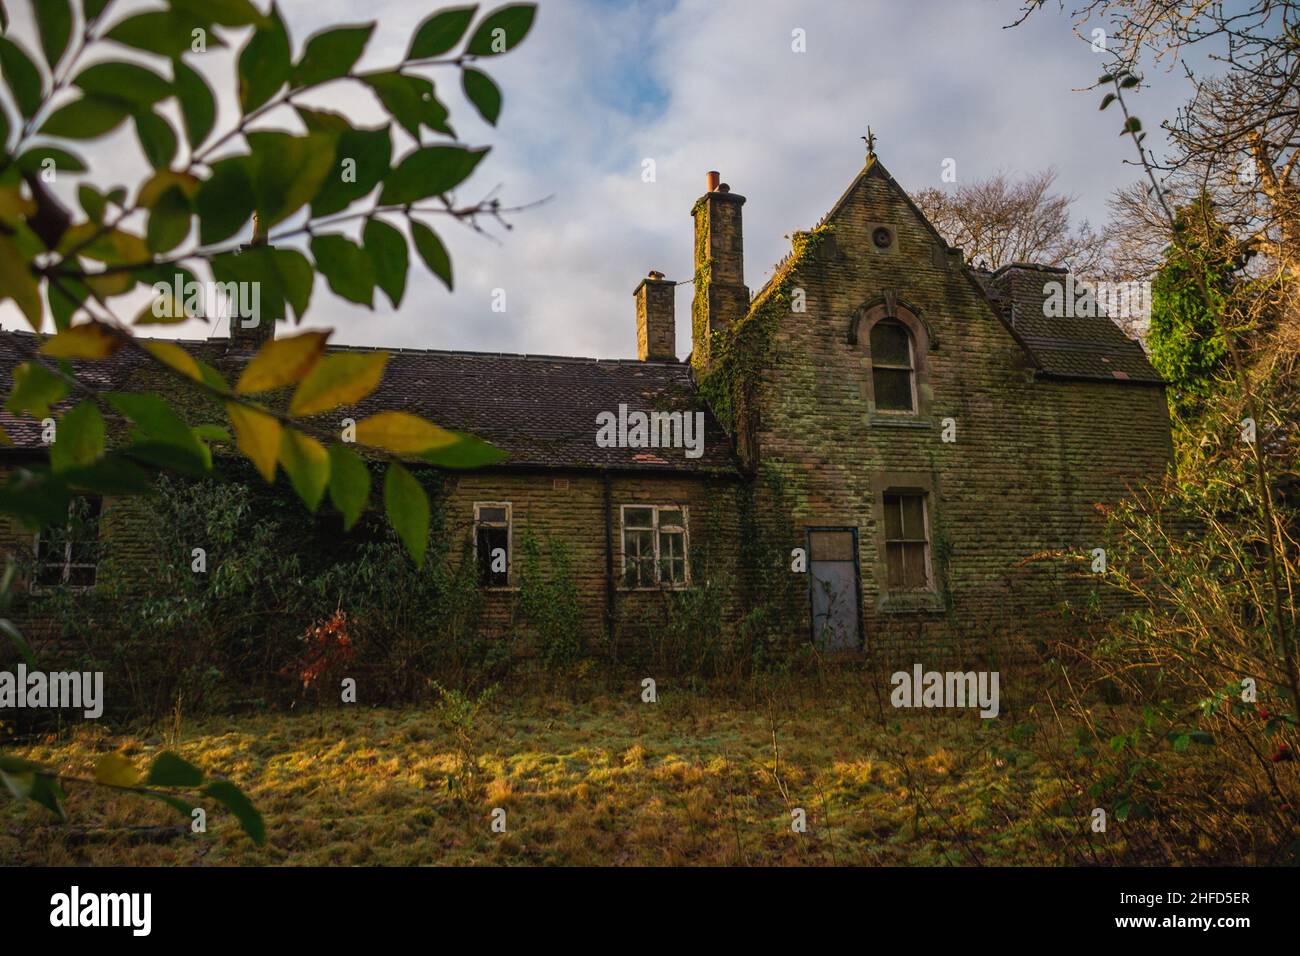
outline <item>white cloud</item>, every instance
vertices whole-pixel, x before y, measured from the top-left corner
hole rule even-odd
[[[318,282],[310,324],[335,326],[337,341],[398,346],[614,356],[635,354],[632,290],[650,267],[681,281],[691,278],[691,205],[703,190],[705,171],[714,168],[748,201],[745,210],[746,278],[756,288],[789,246],[784,236],[817,221],[860,168],[867,124],[878,134],[878,154],[906,188],[937,186],[941,160],[953,156],[964,180],[1002,169],[1025,171],[1056,165],[1061,188],[1079,195],[1079,214],[1101,221],[1109,191],[1135,178],[1113,114],[1097,112],[1098,95],[1071,92],[1095,80],[1101,60],[1071,34],[1069,20],[1045,10],[1019,29],[1003,29],[1018,13],[1016,2],[868,3],[857,0],[683,0],[671,2],[544,0],[533,33],[521,48],[485,66],[505,90],[505,107],[497,130],[482,124],[462,98],[454,69],[434,77],[462,138],[494,146],[462,198],[472,198],[498,185],[507,204],[553,197],[548,203],[510,217],[515,227],[493,243],[449,221],[440,231],[454,255],[456,292],[415,269],[400,313],[381,306],[373,313],[337,300]],[[284,0],[282,7],[298,44],[325,24],[377,18],[379,25],[364,63],[377,66],[400,57],[415,25],[435,5],[426,0]],[[1143,103],[1154,118],[1172,113],[1183,89],[1163,80]],[[678,351],[689,351],[689,284],[678,291]],[[334,109],[369,109],[367,93],[330,91],[323,101]],[[135,145],[128,133],[106,150],[115,173]],[[791,52],[791,30],[806,30],[807,53]],[[506,289],[508,312],[490,311],[495,288]],[[657,182],[641,182],[642,159],[655,159]],[[215,55],[209,77],[229,76],[230,64]],[[5,325],[22,326],[11,305],[0,306]]]

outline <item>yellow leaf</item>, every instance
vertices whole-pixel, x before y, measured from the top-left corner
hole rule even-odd
[[[186,313],[184,303],[176,299],[172,291],[169,287],[165,292],[156,293],[152,301],[144,306],[138,314],[135,320],[135,325],[158,325],[175,324],[185,321],[192,317]]]
[[[35,202],[22,196],[21,192],[17,186],[0,188],[0,221],[14,223],[27,218],[35,212]]]
[[[416,454],[457,443],[460,439],[457,435],[418,416],[398,411],[385,411],[360,421],[356,427],[356,438],[359,443],[372,447],[380,448],[395,454]]]
[[[236,392],[242,394],[254,393],[277,388],[299,381],[313,369],[323,354],[330,331],[313,331],[279,339],[272,339],[265,343],[243,372],[236,385]]]
[[[201,181],[190,173],[161,168],[148,179],[141,188],[137,197],[136,205],[142,208],[151,209],[165,192],[172,187],[179,188],[187,198],[193,198]]]
[[[110,298],[124,294],[132,289],[135,284],[135,280],[131,273],[124,271],[120,272],[104,272],[87,275],[83,279],[84,283],[94,292],[97,297],[103,299]]]
[[[119,753],[109,753],[100,757],[96,764],[94,774],[97,781],[102,784],[119,787],[129,787],[138,785],[141,779],[139,774],[130,761]]]
[[[313,438],[290,428],[284,428],[280,452],[280,461],[295,490],[310,510],[315,511],[319,504],[329,481],[330,471],[330,459],[325,447]]]
[[[68,359],[97,360],[107,358],[121,348],[123,343],[120,337],[112,332],[110,328],[102,323],[94,321],[68,327],[45,342],[40,349],[41,353],[53,358]]]
[[[141,343],[145,349],[165,364],[182,373],[188,377],[197,381],[203,381],[203,376],[197,363],[189,353],[174,343],[158,340],[142,340]]]
[[[296,416],[305,416],[327,411],[341,405],[354,404],[369,395],[381,381],[388,357],[384,352],[353,352],[329,355],[317,364],[297,388],[290,405],[290,413]]]
[[[281,444],[282,427],[279,421],[270,415],[233,402],[227,402],[226,409],[235,431],[237,448],[254,464],[261,475],[268,483],[274,480],[277,460]]]
[[[8,236],[0,234],[0,302],[12,297],[35,331],[40,332],[43,318],[43,306],[38,285],[28,266],[26,258]]]

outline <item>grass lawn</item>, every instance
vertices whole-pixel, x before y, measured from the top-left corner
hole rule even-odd
[[[1009,864],[1085,862],[1094,849],[1122,846],[1119,827],[1106,834],[1088,834],[1087,797],[1061,780],[1060,766],[1021,748],[1015,726],[1032,712],[982,720],[974,713],[881,710],[860,684],[815,688],[786,683],[779,693],[714,694],[660,684],[658,703],[642,703],[639,685],[576,701],[562,694],[498,695],[478,716],[464,738],[447,727],[437,708],[376,709],[334,706],[323,711],[196,720],[164,732],[112,735],[90,725],[12,751],[76,775],[89,775],[99,754],[119,750],[142,768],[158,749],[173,748],[185,758],[242,786],[266,817],[268,845],[256,848],[224,810],[209,806],[207,834],[136,841],[125,827],[176,823],[180,817],[160,804],[86,785],[68,784],[67,828],[38,806],[0,803],[0,860],[23,864],[204,865],[259,864],[357,865],[498,864],[635,865],[690,864]],[[491,831],[492,810],[506,812],[506,833]],[[806,833],[792,832],[793,809],[806,811]],[[461,760],[475,753],[480,770],[472,779]]]

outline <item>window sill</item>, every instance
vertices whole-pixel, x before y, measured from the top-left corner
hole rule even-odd
[[[877,605],[880,612],[887,614],[925,613],[942,612],[946,609],[942,595],[932,591],[923,592],[905,592],[886,595],[880,598]]]
[[[929,430],[935,426],[932,419],[910,415],[873,412],[868,415],[867,422],[870,427],[879,427]]]
[[[518,586],[510,585],[512,586],[480,586],[478,590],[485,593],[507,593],[514,592],[519,590]]]
[[[679,592],[689,590],[692,586],[688,583],[685,584],[668,586],[633,587],[621,586],[616,587],[616,591],[622,593],[647,593],[670,592]]]

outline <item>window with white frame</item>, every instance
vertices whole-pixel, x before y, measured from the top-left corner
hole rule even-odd
[[[475,522],[475,553],[478,572],[478,582],[481,587],[509,587],[509,577],[511,541],[511,504],[507,502],[476,502],[474,506]]]
[[[38,533],[35,543],[36,566],[34,583],[39,587],[58,587],[89,588],[95,585],[99,548],[99,527],[102,499],[95,497],[77,496],[70,501],[67,525],[48,527]]]
[[[689,579],[688,556],[687,512],[683,507],[674,505],[623,505],[621,509],[623,553],[623,585],[628,588],[678,587],[687,585]]]

